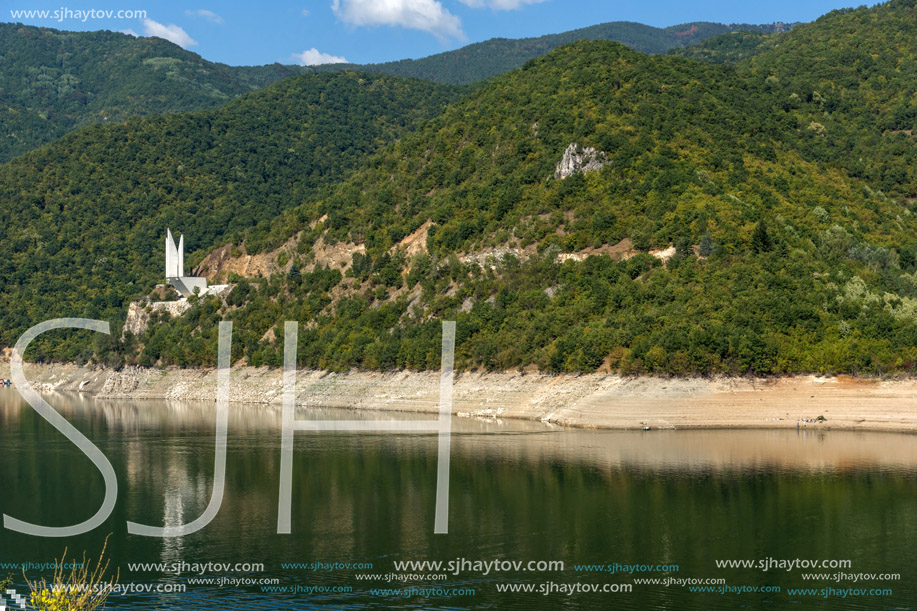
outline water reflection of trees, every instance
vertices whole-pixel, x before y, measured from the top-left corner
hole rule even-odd
[[[474,552],[509,558],[562,558],[699,563],[717,546],[729,550],[729,557],[757,557],[763,529],[788,542],[819,541],[828,546],[843,526],[845,540],[879,554],[874,526],[908,533],[917,515],[914,489],[917,461],[911,436],[873,433],[769,431],[685,431],[619,432],[554,429],[534,422],[454,420],[449,530],[476,547]],[[276,536],[280,415],[274,406],[232,406],[224,504],[215,521],[202,532],[180,540],[150,540],[125,536],[124,521],[166,525],[193,520],[206,507],[212,486],[214,409],[212,404],[98,401],[53,395],[50,402],[101,447],[119,475],[119,503],[109,527],[115,534],[114,544],[143,558],[174,561],[216,551],[232,557],[302,559],[372,559],[397,549],[404,557],[449,557],[456,540],[433,536],[437,447],[435,436],[408,434],[296,433],[292,536]],[[83,455],[31,411],[6,398],[0,400],[5,451],[0,486],[10,492],[3,511],[12,515],[27,511],[36,523],[73,523],[92,514],[103,494],[101,479]],[[399,415],[336,410],[302,410],[298,418],[391,418]],[[736,532],[758,533],[743,540]]]

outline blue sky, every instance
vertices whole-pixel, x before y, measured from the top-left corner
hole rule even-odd
[[[728,23],[760,23],[810,21],[832,9],[856,5],[836,0],[777,1],[749,3],[721,0],[692,3],[676,0],[345,0],[267,0],[243,3],[196,1],[93,0],[83,5],[77,0],[63,0],[58,4],[21,0],[0,0],[0,20],[71,30],[123,30],[138,35],[158,35],[212,60],[235,65],[279,63],[320,63],[343,59],[355,63],[369,63],[426,56],[494,37],[518,38],[558,32],[609,21],[634,21],[660,27],[693,21],[714,21]],[[85,14],[90,8],[99,11],[146,11],[146,17]],[[47,10],[47,17],[14,15],[13,11]]]

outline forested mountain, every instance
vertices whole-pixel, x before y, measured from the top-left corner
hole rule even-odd
[[[114,32],[69,32],[0,22],[0,162],[57,138],[80,125],[97,122],[119,122],[131,117],[160,113],[214,108],[254,88],[239,80],[227,67],[212,63],[167,41],[157,38],[138,38]]]
[[[244,244],[249,253],[273,249],[298,234],[297,246],[277,252],[279,274],[256,283],[242,282],[225,311],[213,300],[188,318],[156,326],[144,342],[143,363],[212,359],[193,350],[212,347],[216,321],[223,315],[238,321],[239,353],[255,364],[279,364],[280,347],[269,330],[286,318],[309,324],[301,333],[301,363],[314,367],[436,367],[439,318],[458,320],[460,366],[502,369],[532,365],[548,371],[590,371],[601,365],[625,372],[709,373],[713,372],[880,371],[910,367],[917,354],[916,224],[910,204],[818,157],[835,146],[763,78],[744,78],[733,70],[666,56],[644,56],[612,43],[584,42],[566,46],[486,85],[386,151],[341,186],[249,233]],[[607,162],[600,170],[557,180],[554,169],[571,142],[602,151]],[[311,266],[319,235],[323,245],[336,241],[364,245],[346,271]],[[411,256],[392,248],[426,228],[425,251]],[[671,247],[676,251],[664,264],[648,252]],[[196,333],[209,341],[183,342],[178,339]],[[468,255],[496,253],[496,261]]]
[[[421,59],[364,66],[339,65],[314,67],[274,64],[262,66],[231,66],[210,62],[161,38],[139,38],[109,31],[73,32],[0,22],[0,163],[53,140],[79,126],[91,123],[117,122],[153,114],[213,109],[236,97],[285,78],[308,72],[334,72],[352,69],[459,84],[468,83],[513,69],[561,44],[582,39],[614,39],[645,52],[656,53],[688,44],[737,27],[769,31],[786,26],[728,26],[710,23],[693,23],[662,29],[626,22],[608,23],[554,35],[515,40],[497,39]]]
[[[126,300],[160,281],[163,234],[167,227],[186,232],[188,250],[203,248],[311,198],[319,187],[345,177],[363,158],[435,114],[456,95],[452,87],[419,80],[345,72],[334,74],[303,75],[277,83],[211,111],[160,116],[80,129],[51,144],[0,166],[0,198],[3,202],[4,221],[0,226],[0,337],[0,344],[10,345],[29,322],[69,312],[106,318],[121,317]]]
[[[913,0],[896,0],[867,9],[834,11],[778,40],[768,40],[769,49],[753,56],[737,68],[752,79],[761,79],[804,124],[822,136],[809,141],[808,152],[821,160],[843,167],[849,174],[863,179],[888,193],[912,200],[917,196],[917,149],[912,133],[917,127],[917,47],[914,37],[917,20],[917,3]]]
[[[250,88],[255,89],[266,86],[272,83],[304,73],[317,72],[313,67],[275,63],[261,66],[224,66],[232,72],[238,80]],[[337,72],[342,70],[336,69],[329,72]],[[346,65],[339,65],[342,69]]]
[[[759,31],[740,30],[716,35],[690,46],[668,50],[670,54],[714,64],[737,64],[767,49],[772,47],[772,41],[779,39],[783,33],[767,33]]]
[[[416,60],[404,60],[377,64],[349,65],[353,69],[427,79],[450,84],[466,84],[500,74],[519,67],[529,60],[547,53],[558,46],[581,40],[609,40],[619,42],[642,53],[657,54],[694,44],[709,37],[731,31],[781,32],[789,30],[794,24],[779,24],[761,25],[739,24],[728,25],[706,22],[697,22],[659,28],[631,22],[610,22],[557,34],[518,39],[497,38]],[[313,68],[318,71],[337,70],[341,65],[330,65]]]
[[[166,224],[189,235],[198,250],[214,241],[224,248],[188,257],[213,279],[237,284],[227,298],[203,298],[181,319],[160,319],[139,337],[95,345],[96,356],[107,361],[189,365],[214,362],[218,320],[235,320],[234,359],[257,365],[281,363],[283,320],[300,320],[300,365],[329,368],[436,368],[439,363],[439,319],[457,320],[456,365],[461,369],[530,367],[556,372],[596,370],[671,374],[912,371],[917,360],[917,222],[911,171],[914,143],[906,124],[913,92],[914,0],[901,0],[877,7],[830,13],[733,66],[707,64],[669,55],[648,56],[608,41],[583,41],[563,46],[473,90],[360,163],[352,174],[320,184],[300,186],[294,180],[299,141],[272,144],[290,124],[261,139],[256,128],[244,132],[225,165],[199,179],[179,171],[179,159],[198,159],[221,140],[180,135],[212,132],[149,122],[82,132],[0,169],[1,194],[27,222],[0,232],[0,249],[16,253],[0,271],[13,287],[0,305],[5,344],[27,325],[54,315],[123,316],[127,297],[147,292],[162,268],[159,243]],[[125,187],[144,180],[165,182],[131,187],[159,198],[137,201],[124,217],[131,220],[156,200],[164,212],[133,219],[127,239],[108,238],[93,219],[96,202],[127,202]],[[32,355],[39,358],[89,358],[92,350],[79,335],[40,344]],[[216,112],[156,120],[202,122],[218,113],[231,126],[251,96]],[[150,159],[156,174],[137,173],[138,164],[119,174],[118,163]],[[219,222],[213,231],[194,219],[202,211]],[[64,245],[56,227],[74,227]],[[149,253],[131,254],[136,244],[151,244]],[[259,274],[243,271],[254,256]],[[379,78],[350,74],[353,82]],[[105,222],[116,222],[110,203]]]
[[[847,173],[865,180],[888,193],[910,199],[917,196],[917,152],[911,132],[917,128],[917,47],[913,39],[917,17],[917,9],[913,0],[899,0],[869,8],[837,10],[823,16],[813,23],[800,25],[788,34],[772,35],[743,32],[714,37],[678,54],[715,63],[732,63],[745,80],[763,82],[787,112],[818,137],[802,141],[800,145],[812,157],[844,168]]]

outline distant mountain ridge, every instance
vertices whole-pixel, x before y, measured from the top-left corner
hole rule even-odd
[[[788,31],[797,24],[778,23],[764,25],[740,24],[727,25],[709,22],[694,22],[659,28],[633,22],[620,21],[604,23],[556,34],[517,39],[495,38],[450,51],[415,60],[408,59],[376,64],[352,64],[319,66],[312,69],[321,71],[339,69],[344,66],[357,70],[420,78],[456,85],[466,84],[494,76],[522,66],[526,61],[545,54],[559,46],[582,40],[608,40],[621,43],[637,51],[650,54],[661,54],[673,49],[687,47],[713,36],[736,31],[751,31],[763,33],[780,33]]]
[[[246,93],[301,73],[352,70],[419,78],[449,84],[466,84],[514,69],[560,45],[583,39],[614,40],[646,53],[660,53],[685,46],[723,32],[746,29],[763,32],[782,31],[791,27],[780,23],[762,26],[689,23],[661,29],[630,22],[614,22],[536,38],[494,39],[420,59],[368,65],[345,64],[313,67],[277,64],[258,66],[230,66],[210,61],[160,38],[139,38],[109,31],[75,32],[0,22],[0,163],[56,139],[75,128],[91,123],[116,122],[149,115],[210,109]]]
[[[214,108],[255,88],[241,82],[228,67],[210,62],[167,41],[157,38],[138,38],[114,32],[70,32],[0,22],[0,162],[35,148],[87,123],[116,122],[138,116]]]

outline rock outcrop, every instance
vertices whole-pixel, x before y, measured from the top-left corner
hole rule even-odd
[[[166,312],[173,318],[181,316],[191,307],[191,303],[184,299],[172,301],[154,302],[143,300],[130,303],[122,332],[122,340],[129,331],[134,335],[141,335],[147,330],[152,312]],[[220,288],[225,292],[227,288],[222,285],[211,288]]]
[[[135,335],[140,335],[145,332],[148,327],[149,319],[149,315],[146,311],[144,302],[130,302],[122,333],[122,338],[128,333]]]
[[[556,167],[554,178],[562,180],[578,172],[586,173],[599,170],[609,162],[606,153],[602,151],[598,151],[592,147],[582,147],[575,143],[571,143],[564,152],[563,157]]]

